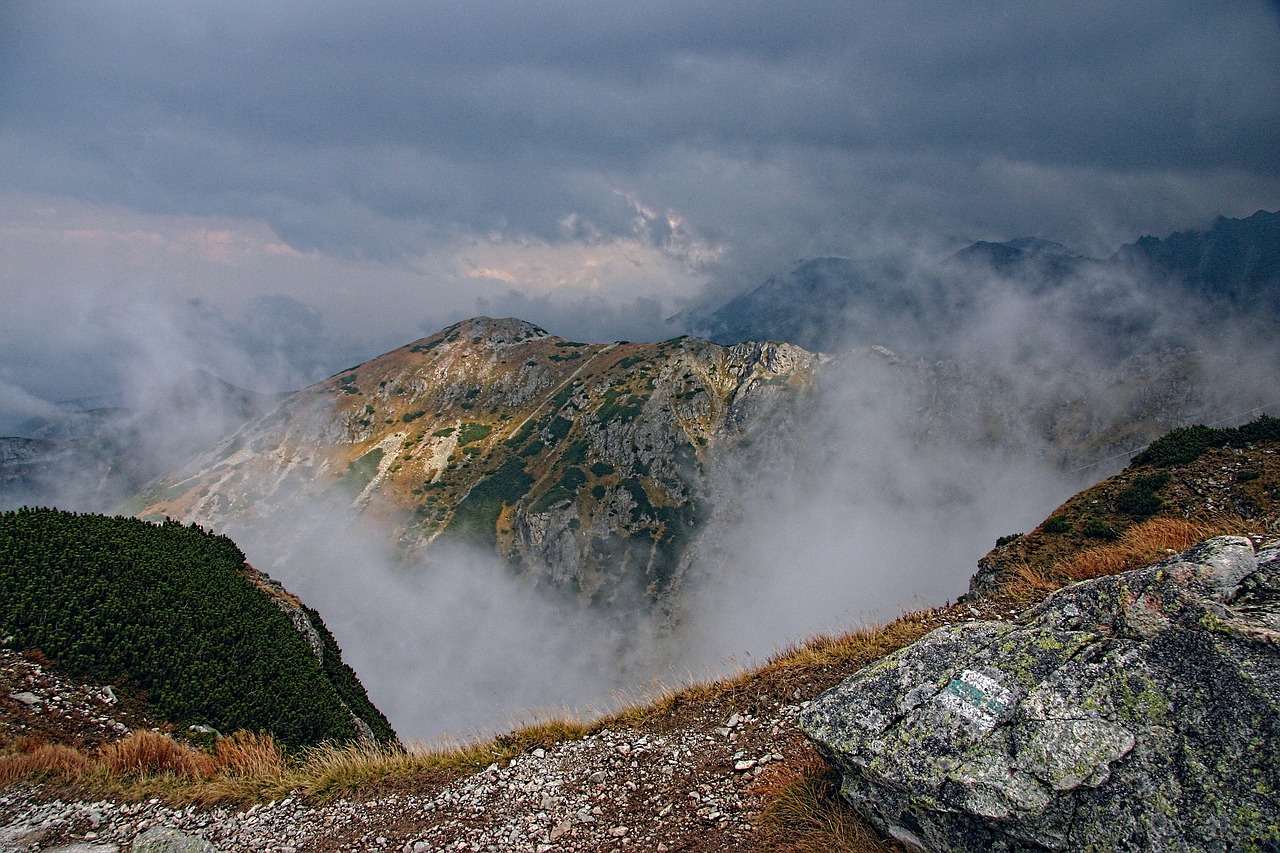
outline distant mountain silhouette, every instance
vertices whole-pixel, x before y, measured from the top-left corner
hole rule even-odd
[[[744,340],[780,340],[825,353],[872,343],[927,355],[933,340],[974,323],[1008,297],[1042,299],[1044,312],[1075,322],[1079,330],[1122,355],[1148,344],[1156,331],[1151,302],[1175,304],[1198,323],[1238,319],[1271,321],[1280,318],[1280,213],[1259,212],[1244,220],[1220,218],[1207,231],[1181,231],[1166,238],[1144,237],[1104,260],[1086,257],[1060,244],[1027,236],[1000,243],[979,240],[932,267],[911,269],[890,264],[870,264],[839,257],[808,259],[720,306],[687,312],[671,321],[724,345]]]
[[[1280,212],[1259,211],[1246,219],[1218,218],[1208,231],[1181,231],[1163,239],[1147,236],[1121,248],[1111,259],[1111,263],[1140,269],[1148,273],[1159,286],[1178,289],[1215,307],[1227,307],[1251,312],[1264,311],[1274,317],[1280,313]]]

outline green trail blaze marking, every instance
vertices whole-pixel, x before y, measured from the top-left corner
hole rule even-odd
[[[983,673],[966,669],[958,678],[954,678],[935,698],[944,707],[975,723],[983,731],[989,731],[994,727],[997,717],[1008,708],[1014,697],[1011,691],[1003,687],[994,679]]]

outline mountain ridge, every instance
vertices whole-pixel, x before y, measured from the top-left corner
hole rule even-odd
[[[588,344],[558,338],[523,320],[476,318],[459,323],[297,392],[181,471],[151,485],[135,510],[146,517],[170,516],[217,525],[249,522],[261,506],[296,507],[315,500],[341,517],[370,516],[392,523],[405,555],[419,554],[442,536],[478,543],[497,551],[531,578],[591,600],[635,596],[654,601],[679,582],[683,545],[703,511],[698,472],[790,397],[803,391],[820,358],[790,344],[754,343],[723,347],[687,337],[654,344]]]
[[[984,307],[982,295],[992,285],[1034,295],[1046,295],[1079,276],[1118,294],[1135,286],[1157,298],[1174,298],[1219,309],[1226,306],[1241,315],[1262,311],[1270,322],[1280,315],[1280,213],[1261,210],[1244,219],[1218,218],[1206,229],[1186,229],[1162,238],[1146,236],[1123,246],[1106,259],[1090,258],[1060,244],[1029,236],[1001,242],[977,241],[953,253],[939,263],[915,267],[831,256],[806,260],[719,305],[692,309],[671,319],[720,344],[749,339],[785,340],[815,351],[827,352],[875,343],[911,353],[938,331],[951,332],[973,319],[973,312]],[[1132,350],[1146,329],[1134,329],[1127,347]]]
[[[13,822],[6,837],[22,840],[41,830],[43,843],[96,841],[126,844],[139,833],[139,820],[163,824],[228,847],[257,849],[269,842],[307,848],[491,845],[508,849],[615,850],[621,837],[658,849],[773,851],[793,849],[799,838],[815,849],[838,849],[837,833],[870,852],[900,849],[865,829],[839,795],[839,784],[796,728],[796,715],[820,693],[936,629],[1010,619],[1075,577],[1094,577],[1150,564],[1205,537],[1225,533],[1275,535],[1280,496],[1280,463],[1275,440],[1259,440],[1235,447],[1208,448],[1194,459],[1168,463],[1169,480],[1154,490],[1165,500],[1144,522],[1114,510],[1116,498],[1154,470],[1144,464],[1080,491],[1031,532],[998,544],[987,557],[1002,566],[1000,580],[958,604],[908,613],[886,626],[806,642],[752,671],[722,681],[671,693],[593,725],[546,722],[456,751],[451,765],[436,755],[418,753],[391,762],[383,752],[363,754],[344,787],[334,781],[334,764],[260,768],[239,787],[153,770],[130,781],[131,804],[104,801],[92,777],[68,769],[46,774],[43,793],[21,779],[0,798],[0,817]],[[1109,542],[1077,536],[1051,522],[1064,513],[1080,523],[1101,512],[1118,522],[1120,539]],[[62,799],[49,802],[48,787],[57,781]],[[1247,506],[1250,520],[1225,514]],[[93,823],[80,802],[98,809]],[[239,808],[212,809],[212,804],[231,802]]]

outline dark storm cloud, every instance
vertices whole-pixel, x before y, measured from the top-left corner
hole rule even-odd
[[[1272,138],[1280,120],[1280,50],[1275,15],[1264,4],[752,3],[382,3],[368,4],[46,3],[19,4],[7,11],[0,180],[10,188],[123,204],[151,212],[247,216],[266,220],[292,246],[390,258],[464,231],[502,231],[563,240],[560,221],[575,212],[605,234],[630,234],[631,218],[613,191],[645,188],[647,204],[698,213],[692,227],[743,242],[765,227],[777,251],[802,251],[812,234],[793,222],[813,219],[838,233],[868,222],[900,221],[998,238],[1033,232],[1058,239],[1095,239],[1080,209],[1131,237],[1220,213],[1240,215],[1280,188],[1280,156]],[[1024,198],[1046,191],[1078,212],[1039,217]]]

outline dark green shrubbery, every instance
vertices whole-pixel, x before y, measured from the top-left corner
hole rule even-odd
[[[492,426],[488,424],[473,422],[468,422],[462,424],[458,434],[458,446],[463,446],[485,439],[492,431]]]
[[[523,497],[533,483],[533,479],[526,471],[522,462],[518,459],[513,458],[507,460],[487,478],[476,484],[457,506],[449,526],[451,535],[472,542],[492,548],[497,544],[496,526],[504,504],[513,505]]]
[[[1129,467],[1147,465],[1162,467],[1193,462],[1210,448],[1239,447],[1262,441],[1280,441],[1280,419],[1263,414],[1255,421],[1233,428],[1214,428],[1202,425],[1195,425],[1175,429],[1153,442],[1133,458]]]
[[[627,424],[640,415],[650,396],[646,393],[628,393],[624,399],[622,393],[610,387],[604,394],[602,403],[596,415],[597,421],[602,424],[606,424],[617,421]]]
[[[1084,526],[1082,531],[1085,536],[1108,541],[1118,540],[1121,535],[1115,528],[1096,518],[1092,518],[1087,521]]]
[[[1116,510],[1137,520],[1143,520],[1156,514],[1163,505],[1163,500],[1154,493],[1169,482],[1170,475],[1165,473],[1136,477],[1131,485],[1119,494],[1116,499]]]
[[[42,650],[69,671],[111,681],[131,681],[146,689],[160,714],[179,724],[205,723],[223,731],[266,731],[294,749],[330,740],[352,740],[358,733],[339,697],[344,694],[381,739],[395,738],[386,720],[370,705],[353,673],[341,661],[336,645],[322,628],[329,659],[323,668],[287,615],[240,571],[245,557],[230,539],[170,521],[157,525],[135,519],[26,508],[0,514],[0,635],[11,635],[13,647]]]
[[[1044,532],[1050,534],[1064,534],[1069,532],[1071,528],[1070,520],[1065,516],[1054,516],[1047,520],[1043,525]]]
[[[564,469],[558,482],[538,499],[530,508],[531,512],[544,512],[553,506],[562,502],[572,500],[576,497],[577,491],[587,480],[587,476],[581,467],[571,465]]]

